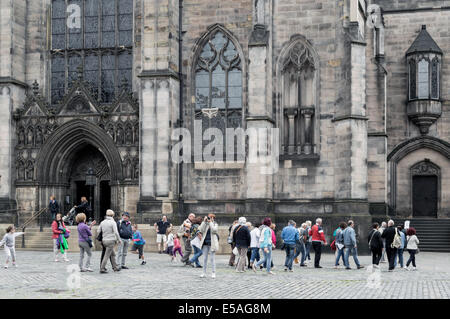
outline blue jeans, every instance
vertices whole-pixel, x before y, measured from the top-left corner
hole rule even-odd
[[[203,254],[203,251],[197,247],[195,246],[193,246],[194,250],[194,256],[188,261],[191,263],[195,263],[195,265],[200,266],[199,259],[198,261],[199,257]]]
[[[259,248],[254,247],[249,249],[251,249],[251,254],[250,263],[253,263],[256,259],[257,263],[260,259]]]
[[[351,267],[349,265],[349,257],[350,253],[352,254],[355,264],[356,264],[358,268],[360,265],[357,255],[357,251],[356,247],[345,247],[344,250],[345,250],[344,257],[344,264],[347,268]]]
[[[294,258],[295,248],[295,244],[285,244],[286,257],[285,262],[285,267],[289,268],[289,270],[292,270],[292,267]]]
[[[306,257],[309,259],[307,260],[311,260],[310,254],[310,250],[312,245],[312,243],[308,241],[308,242],[305,243],[305,245]],[[305,259],[306,261],[306,258]]]
[[[304,243],[299,241],[299,242],[296,243],[296,252],[294,256],[294,259],[298,257],[300,254],[301,253],[302,255],[300,265],[303,265],[306,259],[306,250],[305,245]]]
[[[272,254],[272,246],[270,245],[266,248],[268,248],[268,252],[267,252],[262,248],[261,248],[263,253],[264,259],[263,259],[256,263],[255,267],[257,268],[258,267],[262,264],[265,264],[267,271],[268,272],[270,272],[271,268]]]
[[[397,257],[398,255],[399,264],[400,262],[400,267],[403,268],[404,266],[404,261],[403,256],[404,250],[403,248],[399,249],[401,248],[397,249],[397,255],[395,256],[394,263],[395,268],[397,265]]]
[[[340,249],[337,248],[337,254],[335,262],[335,266],[338,266],[339,261],[342,256],[342,258],[343,262],[345,266],[347,266],[344,255],[344,248]]]

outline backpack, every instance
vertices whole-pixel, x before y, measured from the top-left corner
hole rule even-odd
[[[401,245],[402,243],[400,234],[399,234],[397,229],[395,229],[396,233],[395,234],[394,239],[391,245],[391,248],[397,248],[397,249],[401,247],[403,245]]]

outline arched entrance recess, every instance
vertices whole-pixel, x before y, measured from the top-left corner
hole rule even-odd
[[[98,189],[103,178],[107,175],[107,179],[103,181],[103,186],[108,183],[109,188],[106,192],[110,197],[110,208],[116,211],[119,206],[120,191],[119,186],[123,179],[122,160],[118,150],[112,138],[101,128],[95,124],[82,119],[77,119],[66,123],[56,130],[48,139],[37,156],[36,165],[39,168],[36,175],[40,207],[45,207],[51,194],[64,201],[65,210],[81,200],[74,194],[80,194],[79,189],[75,189],[73,177],[75,167],[79,164],[78,159],[84,159],[88,156],[93,156],[93,168],[97,178],[97,185]],[[100,199],[101,190],[93,190],[94,202],[97,212],[96,217],[102,217],[99,210],[101,198]]]

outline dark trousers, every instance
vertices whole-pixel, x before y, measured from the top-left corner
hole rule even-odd
[[[389,264],[389,270],[393,270],[395,267],[395,257],[397,253],[397,248],[392,248],[389,242],[389,246],[387,242],[386,245],[386,253],[388,258]]]
[[[316,267],[320,266],[320,262],[322,246],[322,242],[314,241],[312,243],[313,250],[314,248],[315,255],[314,262],[314,266]]]
[[[294,260],[295,248],[295,244],[285,244],[286,257],[285,262],[285,267],[288,268],[290,269],[288,270],[292,270],[293,260]]]
[[[415,258],[415,256],[417,252],[417,250],[414,250],[408,249],[408,254],[409,252],[410,256],[407,262],[406,266],[409,267],[410,263],[412,263],[413,267],[416,267]]]
[[[372,248],[371,250],[372,254],[372,264],[376,265],[380,265],[379,264],[382,254],[382,248],[378,248],[376,249]]]

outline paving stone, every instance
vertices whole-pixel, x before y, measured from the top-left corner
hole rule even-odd
[[[12,298],[65,299],[70,298],[107,299],[129,297],[134,298],[217,299],[230,298],[230,286],[234,287],[232,298],[261,299],[271,298],[316,299],[328,298],[335,299],[349,299],[360,298],[364,299],[391,298],[407,299],[411,298],[426,299],[434,298],[443,299],[450,298],[450,254],[422,252],[417,258],[418,271],[410,271],[396,269],[393,273],[388,272],[386,263],[381,264],[381,271],[373,273],[370,269],[371,256],[360,256],[360,261],[366,268],[358,270],[333,269],[334,256],[330,254],[323,255],[321,263],[324,269],[305,268],[295,265],[293,273],[283,272],[284,252],[278,250],[274,252],[275,275],[271,276],[262,271],[239,274],[229,267],[227,254],[216,256],[216,279],[209,278],[212,270],[208,268],[208,278],[199,278],[202,270],[184,266],[178,263],[172,263],[168,255],[146,254],[147,265],[142,266],[135,255],[127,256],[129,270],[123,270],[118,273],[99,274],[100,252],[93,252],[92,260],[93,273],[79,273],[80,284],[79,288],[73,288],[67,283],[73,278],[69,268],[77,265],[79,254],[69,253],[70,262],[53,262],[52,253],[24,251],[18,252],[18,268],[0,269],[0,298]],[[355,267],[351,259],[351,266]]]

